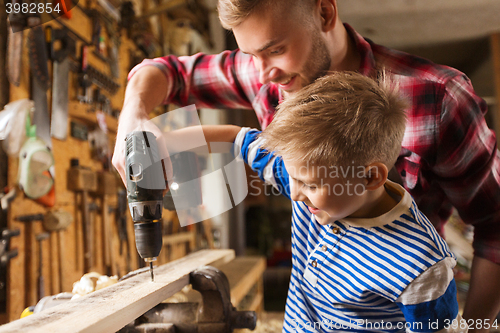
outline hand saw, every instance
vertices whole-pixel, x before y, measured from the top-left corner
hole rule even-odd
[[[36,126],[36,135],[45,142],[48,147],[52,150],[52,145],[50,135],[50,118],[48,110],[46,92],[50,85],[47,61],[48,61],[46,44],[44,31],[41,26],[34,26],[30,31],[28,36],[29,46],[30,67],[32,76],[32,88],[33,98],[35,105],[34,123]]]
[[[26,26],[26,15],[21,13],[17,13],[11,12],[9,16],[10,29],[8,29],[8,43],[7,66],[7,76],[10,83],[16,86],[20,86],[20,80],[22,69],[22,60],[23,38],[23,30]],[[21,0],[13,0],[12,4],[20,4]]]
[[[51,136],[60,140],[64,140],[67,138],[68,126],[68,97],[70,62],[70,55],[74,57],[75,51],[75,42],[68,34],[67,29],[53,29],[47,26],[46,33],[50,41],[50,56],[53,62],[52,104],[51,129]],[[54,48],[56,41],[60,41],[61,47],[57,50]]]
[[[52,143],[50,133],[50,119],[47,102],[47,90],[50,86],[47,61],[48,61],[47,52],[47,48],[44,31],[40,25],[32,27],[28,36],[29,48],[30,67],[32,76],[32,93],[35,106],[35,110],[33,119],[36,126],[36,136],[43,141],[50,152],[52,151]],[[48,194],[37,199],[38,202],[48,207],[54,206],[55,202],[55,186],[53,185]],[[53,164],[49,169],[51,179],[55,180],[55,168]]]

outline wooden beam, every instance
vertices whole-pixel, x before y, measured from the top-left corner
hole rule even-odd
[[[251,256],[247,257],[239,257],[226,264],[216,267],[225,273],[230,284],[231,290],[231,303],[236,307],[249,292],[256,283],[261,279],[266,268],[266,262],[264,257],[256,256]]]
[[[194,241],[196,236],[195,233],[191,232],[180,232],[180,233],[169,235],[164,235],[163,238],[163,246],[174,245],[181,243],[193,242]]]
[[[496,99],[498,101],[500,101],[500,32],[496,32],[498,33],[493,33],[490,37],[491,50],[493,66],[494,74],[494,80]],[[496,111],[492,114],[494,122],[493,126],[497,136],[497,144],[500,148],[500,103],[496,103],[494,109]]]
[[[169,0],[161,5],[154,8],[148,11],[139,17],[139,19],[143,19],[153,15],[156,15],[167,11],[172,9],[186,4],[186,0]]]
[[[183,258],[161,266],[155,269],[155,281],[151,283],[149,272],[142,273],[108,287],[79,298],[7,324],[0,327],[0,333],[29,332],[33,333],[42,332],[60,333],[80,332],[85,333],[114,332],[120,329],[144,313],[180,290],[189,283],[189,273],[202,266],[229,261],[234,258],[234,250],[203,250],[191,254]]]

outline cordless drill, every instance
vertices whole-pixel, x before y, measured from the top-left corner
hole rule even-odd
[[[135,131],[127,135],[126,140],[126,169],[127,197],[134,226],[136,247],[139,254],[150,266],[151,280],[154,281],[153,264],[160,252],[162,247],[162,241],[161,222],[163,206],[163,193],[166,188],[166,183],[164,175],[155,135],[153,133],[145,131]]]

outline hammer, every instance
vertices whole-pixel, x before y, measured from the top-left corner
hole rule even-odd
[[[96,173],[89,169],[79,166],[79,159],[71,159],[71,167],[68,171],[68,179],[67,183],[68,189],[81,194],[81,205],[84,239],[84,271],[88,273],[93,265],[92,254],[93,250],[92,241],[92,231],[89,213],[88,196],[88,192],[95,192],[97,189],[97,178]]]
[[[43,260],[42,249],[42,241],[48,238],[49,234],[45,232],[43,233],[38,234],[35,236],[37,243],[38,241],[39,249],[39,264],[38,269],[39,267],[38,276],[38,299],[37,301],[41,300],[45,295],[44,282],[42,267]]]
[[[112,243],[113,236],[109,216],[109,211],[108,206],[109,196],[116,194],[116,178],[114,174],[108,171],[103,171],[98,173],[98,186],[96,194],[101,198],[101,209],[103,230],[104,264],[107,276],[116,275],[116,269],[113,264],[114,262],[114,253]]]
[[[31,304],[36,303],[35,293],[28,292],[32,287],[32,282],[34,278],[34,273],[31,268],[34,267],[34,258],[35,252],[33,244],[33,231],[32,222],[43,221],[44,215],[42,214],[32,214],[30,215],[26,215],[16,216],[14,219],[17,221],[25,223],[26,225],[24,232],[25,252],[25,270],[26,274],[25,281],[25,304]]]
[[[64,287],[63,279],[64,277],[64,271],[63,267],[65,259],[63,254],[65,250],[64,239],[64,231],[73,221],[73,215],[70,213],[61,209],[57,210],[51,211],[46,214],[42,223],[45,230],[58,233],[59,261],[59,291],[62,292]]]

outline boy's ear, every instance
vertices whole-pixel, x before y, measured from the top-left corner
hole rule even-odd
[[[320,8],[321,23],[321,27],[324,32],[330,31],[334,28],[337,21],[337,5],[336,0],[318,0],[319,10]]]
[[[383,163],[379,162],[374,162],[365,167],[365,178],[367,182],[366,187],[367,190],[374,190],[384,185],[388,177],[388,170],[387,166]]]

